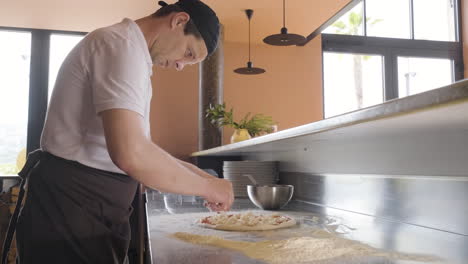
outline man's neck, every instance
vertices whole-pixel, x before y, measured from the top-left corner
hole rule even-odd
[[[153,45],[157,38],[159,34],[158,35],[159,28],[160,30],[161,23],[160,19],[151,17],[152,16],[148,16],[139,19],[134,22],[138,25],[138,26],[142,32],[145,39],[147,43],[148,48],[149,48]]]

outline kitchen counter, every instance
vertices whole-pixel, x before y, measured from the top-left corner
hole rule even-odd
[[[268,239],[279,239],[301,234],[306,230],[323,230],[349,239],[358,241],[379,249],[404,253],[436,256],[445,260],[443,263],[462,264],[468,263],[468,236],[461,235],[424,227],[399,222],[395,222],[362,214],[320,206],[302,201],[291,201],[281,212],[294,216],[300,222],[297,227],[264,233],[258,232],[229,232],[205,229],[194,225],[195,220],[202,215],[210,213],[203,207],[200,199],[193,197],[170,195],[165,197],[160,192],[148,190],[147,195],[147,215],[150,252],[152,263],[163,264],[175,263],[210,264],[242,263],[249,264],[264,262],[250,258],[236,251],[215,247],[195,245],[169,237],[174,232],[185,232],[202,235],[213,235],[232,240],[255,241],[264,240],[266,235]],[[388,263],[400,264],[407,263],[433,263],[429,262],[408,261],[369,258],[351,261],[342,260],[328,263],[369,263],[373,264]],[[232,211],[241,211],[257,208],[247,199],[236,199]]]

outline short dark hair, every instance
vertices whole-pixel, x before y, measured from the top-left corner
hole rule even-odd
[[[183,9],[178,6],[174,4],[170,4],[162,7],[152,14],[152,17],[163,17],[175,12],[177,13],[180,12],[185,12]],[[198,29],[191,19],[190,19],[185,26],[184,31],[185,35],[192,35],[197,39],[202,39],[202,35],[200,33]]]

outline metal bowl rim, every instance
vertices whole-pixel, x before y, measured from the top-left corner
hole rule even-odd
[[[264,187],[269,188],[294,188],[294,186],[292,185],[287,185],[275,184],[259,185],[252,185],[250,184],[246,186],[249,188],[266,188]]]

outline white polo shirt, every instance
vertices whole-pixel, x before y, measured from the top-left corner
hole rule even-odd
[[[41,139],[41,145],[42,149],[62,158],[75,161],[91,167],[113,172],[124,173],[112,161],[107,149],[102,121],[99,112],[110,109],[126,109],[136,112],[144,118],[146,136],[150,137],[149,115],[152,92],[151,82],[152,68],[152,61],[145,38],[136,23],[129,19],[125,19],[120,23],[96,30],[90,33],[72,50],[63,63],[59,71],[47,113],[45,125]]]

